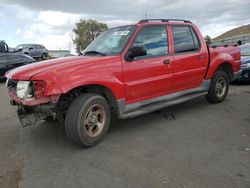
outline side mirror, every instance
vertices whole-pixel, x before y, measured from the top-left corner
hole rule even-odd
[[[143,56],[147,55],[147,52],[145,47],[143,46],[135,46],[130,48],[125,56],[125,58],[126,60],[131,62],[136,57]]]

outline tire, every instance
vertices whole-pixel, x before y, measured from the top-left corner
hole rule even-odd
[[[206,98],[209,102],[214,103],[218,103],[224,101],[228,93],[229,85],[229,78],[226,72],[222,70],[218,70],[213,76],[211,82],[210,87],[206,96]]]
[[[74,142],[84,147],[91,147],[97,144],[102,140],[109,128],[111,116],[110,109],[108,103],[105,98],[99,95],[93,94],[88,93],[80,96],[73,101],[68,110],[66,116],[65,123],[65,127],[66,133],[69,139]]]
[[[47,54],[45,53],[43,53],[41,57],[42,60],[46,60],[47,58]]]

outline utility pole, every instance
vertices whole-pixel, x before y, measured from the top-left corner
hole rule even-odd
[[[71,33],[71,26],[70,28],[71,24],[70,17],[68,19],[68,27],[69,41],[68,40],[69,44],[68,42],[69,48],[69,53],[71,53],[71,38],[72,40]]]
[[[146,9],[145,8],[144,17],[146,19],[148,19],[149,14],[148,14]]]

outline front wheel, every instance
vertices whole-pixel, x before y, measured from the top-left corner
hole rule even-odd
[[[206,97],[207,100],[212,103],[218,103],[224,101],[227,95],[229,87],[229,78],[226,72],[222,71],[223,70],[218,70],[214,75],[211,81],[211,84],[207,94]]]
[[[108,103],[105,98],[99,95],[93,94],[85,94],[80,96],[73,101],[68,110],[66,115],[65,124],[65,128],[68,138],[74,142],[79,144],[85,147],[90,147],[95,145],[99,143],[103,138],[105,134],[108,130],[110,123],[111,115]]]

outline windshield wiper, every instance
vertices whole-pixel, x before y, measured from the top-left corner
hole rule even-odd
[[[103,53],[98,51],[90,50],[92,51],[88,51],[84,52],[85,55],[90,54],[96,54],[104,56],[105,56],[107,55]]]

